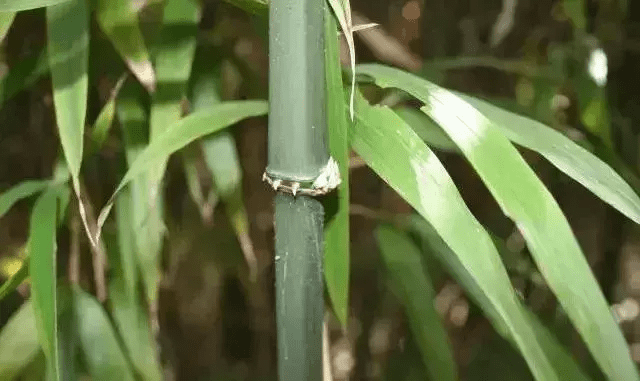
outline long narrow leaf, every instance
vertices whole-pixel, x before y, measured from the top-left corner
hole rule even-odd
[[[0,286],[0,301],[21,284],[26,280],[29,275],[29,267],[28,262],[25,261],[17,272],[10,277],[7,281]]]
[[[110,321],[104,310],[98,301],[78,287],[73,287],[73,303],[78,329],[79,339],[86,365],[90,374],[94,380],[114,380],[133,381],[135,378],[117,340]]]
[[[8,32],[12,24],[16,14],[15,12],[0,12],[0,41],[4,40],[4,38]]]
[[[640,224],[640,198],[624,180],[607,164],[557,131],[529,118],[507,111],[477,98],[461,94],[457,94],[492,121],[502,134],[515,143],[539,153],[560,170],[584,186],[596,195],[635,222]]]
[[[3,103],[15,96],[16,94],[32,85],[49,71],[49,64],[47,51],[43,50],[22,60],[12,67],[8,73],[0,79],[0,102]]]
[[[196,139],[221,130],[245,118],[263,115],[267,112],[267,103],[263,101],[231,101],[219,104],[208,109],[193,113],[177,122],[148,146],[130,166],[129,170],[119,184],[110,200],[100,213],[99,226],[101,227],[106,219],[112,206],[114,198],[125,186],[139,174],[149,170],[166,160],[172,154]]]
[[[15,12],[24,10],[28,10],[38,8],[46,7],[58,4],[65,2],[70,0],[0,0],[0,12],[6,12],[10,11]]]
[[[376,236],[382,257],[387,267],[400,299],[404,306],[413,335],[421,351],[424,363],[432,380],[457,380],[457,369],[448,335],[435,307],[434,300],[436,295],[432,282],[428,277],[423,266],[420,253],[414,243],[405,235],[389,226],[380,226],[376,231]]]
[[[508,332],[508,324],[499,314],[494,311],[494,307],[473,275],[467,269],[437,233],[431,224],[418,215],[409,217],[409,228],[425,241],[429,249],[429,254],[436,256],[447,268],[457,281],[492,320],[493,325],[497,327],[499,332]],[[521,302],[517,306],[527,318],[536,335],[537,339],[555,368],[560,379],[568,381],[589,379],[580,367],[558,340],[540,321],[536,316],[525,308]],[[515,341],[509,333],[506,338],[516,345]]]
[[[40,350],[40,345],[38,341],[34,311],[31,301],[26,301],[11,317],[0,332],[0,381],[13,381],[29,363],[35,359]]]
[[[399,70],[378,66],[368,65],[361,68],[362,73],[374,76],[378,85],[400,87],[425,103],[422,110],[441,126],[458,146],[480,176],[507,216],[513,219],[522,233],[539,268],[598,363],[610,379],[640,380],[638,373],[631,359],[628,347],[610,312],[605,299],[564,215],[549,192],[513,146],[495,126],[494,122],[488,119],[472,106],[456,95],[436,85]],[[569,273],[573,281],[566,281]]]
[[[145,44],[139,24],[137,10],[133,5],[131,0],[98,0],[96,12],[97,21],[102,29],[123,59],[129,68],[144,87],[151,91],[155,90],[156,81],[155,74],[146,45]]]
[[[0,196],[0,217],[4,215],[15,203],[25,198],[27,198],[40,192],[50,185],[51,182],[47,180],[26,180],[4,192]]]
[[[57,325],[58,318],[57,314],[56,243],[57,208],[58,192],[56,188],[49,188],[36,202],[31,217],[28,250],[30,257],[30,266],[29,271],[31,275],[33,304],[39,340],[45,354],[53,380],[60,380]]]
[[[330,12],[325,10],[325,62],[326,78],[328,139],[330,155],[337,161],[340,173],[341,182],[337,190],[337,197],[327,201],[335,204],[335,212],[327,222],[324,233],[325,250],[324,263],[324,273],[326,285],[335,313],[343,327],[347,327],[348,309],[350,256],[349,219],[349,145],[348,136],[349,122],[345,105],[344,89],[340,64],[336,22]]]
[[[491,319],[507,321],[507,334],[511,335],[538,380],[559,380],[554,370],[537,341],[535,335],[519,307],[519,303],[498,253],[489,236],[467,208],[450,177],[440,162],[409,126],[390,109],[370,106],[362,97],[357,97],[357,123],[351,130],[351,144],[369,166],[435,227],[436,231],[456,254],[462,264],[482,289],[487,301],[495,309],[484,312],[498,314]]]

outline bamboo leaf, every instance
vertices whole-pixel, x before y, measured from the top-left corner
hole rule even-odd
[[[47,188],[52,183],[48,180],[26,180],[11,188],[0,195],[0,217],[7,213],[14,204],[21,200],[36,194]]]
[[[357,96],[357,124],[350,130],[352,146],[368,165],[426,219],[430,222],[482,290],[487,302],[493,306],[493,310],[484,310],[497,315],[490,316],[492,321],[503,320],[508,322],[506,328],[518,347],[538,380],[558,380],[557,375],[535,337],[534,333],[519,306],[519,301],[513,289],[499,255],[489,236],[465,205],[453,182],[438,159],[404,121],[388,108],[370,106],[365,100]]]
[[[85,0],[71,0],[65,3],[49,6],[46,13],[47,22],[48,54],[53,86],[53,96],[57,125],[63,151],[72,178],[73,188],[78,199],[82,199],[80,195],[80,170],[83,154],[83,142],[87,103],[88,83],[89,11]],[[96,241],[92,240],[93,235],[88,225],[83,203],[79,203],[80,214],[87,234],[93,246],[97,245]]]
[[[0,0],[0,12],[15,12],[19,11],[45,7],[51,6],[69,1],[71,0]]]
[[[94,150],[99,150],[102,146],[108,135],[115,115],[115,101],[121,87],[126,79],[126,75],[120,78],[113,89],[109,98],[97,117],[91,132],[91,138],[93,142]]]
[[[6,281],[0,287],[0,301],[13,291],[28,278],[29,274],[29,266],[28,261],[24,261],[22,265],[19,270],[15,273]]]
[[[436,294],[431,280],[424,269],[420,253],[409,237],[388,226],[379,226],[375,233],[382,257],[385,263],[392,281],[396,286],[399,299],[404,304],[407,317],[414,337],[420,349],[424,363],[432,380],[457,380],[457,369],[448,335],[438,313],[435,308],[434,301]]]
[[[141,273],[147,300],[152,301],[156,300],[157,283],[160,276],[159,265],[156,254],[160,252],[163,238],[164,226],[157,206],[151,206],[152,199],[149,191],[155,185],[149,173],[143,173],[133,178],[130,190],[119,197],[129,197],[130,201],[125,201],[130,208],[130,229],[139,233],[134,236],[134,254]],[[144,91],[135,83],[130,81],[124,85],[117,102],[116,108],[123,134],[126,157],[129,166],[135,161],[148,144],[148,118],[140,98]],[[133,281],[132,274],[128,273],[126,280],[130,287]]]
[[[10,99],[18,93],[32,85],[49,71],[48,55],[46,51],[42,51],[26,58],[14,65],[8,73],[0,79],[0,100],[3,103]]]
[[[20,373],[35,359],[40,351],[40,345],[38,341],[34,311],[31,301],[26,301],[11,317],[0,332],[0,381],[7,381],[15,380]]]
[[[426,242],[429,254],[433,255],[445,265],[459,284],[463,286],[469,295],[485,312],[499,332],[506,333],[505,338],[511,341],[513,345],[517,345],[508,328],[509,324],[497,311],[485,294],[482,288],[470,271],[464,266],[457,256],[442,239],[430,223],[418,215],[409,217],[410,230],[414,232]],[[526,318],[535,333],[536,337],[561,379],[569,381],[574,380],[585,380],[589,379],[567,350],[560,343],[557,339],[540,321],[536,316],[519,303],[517,307]]]
[[[87,369],[94,380],[135,380],[134,376],[123,352],[117,340],[114,330],[106,313],[98,301],[78,287],[72,288],[73,296],[73,303],[77,325],[79,339]]]
[[[399,87],[425,103],[422,110],[441,126],[458,146],[479,175],[507,216],[513,219],[527,242],[533,257],[542,273],[603,371],[612,379],[640,380],[622,333],[615,322],[597,282],[575,238],[567,221],[553,197],[492,120],[488,119],[471,105],[453,93],[410,74],[395,69],[374,65],[366,65],[361,68],[362,73],[374,76],[378,85]],[[573,281],[567,283],[567,274],[572,274]]]
[[[458,148],[442,129],[422,112],[413,108],[407,107],[402,107],[394,109],[394,110],[420,137],[429,147],[447,152],[460,152]]]
[[[337,25],[329,10],[325,10],[325,55],[327,114],[328,140],[330,155],[337,161],[340,172],[341,183],[337,190],[337,197],[331,197],[326,201],[334,205],[325,209],[335,211],[326,222],[324,233],[325,250],[324,261],[324,272],[326,287],[332,303],[334,311],[343,327],[347,327],[348,320],[349,292],[350,249],[349,224],[349,145],[348,136],[349,122],[346,112],[344,89],[339,58],[338,40],[336,36]]]
[[[245,118],[263,115],[267,112],[267,103],[263,101],[229,101],[191,114],[177,122],[142,151],[119,184],[110,200],[100,213],[99,222],[100,228],[104,223],[111,208],[115,197],[126,185],[138,175],[151,169],[166,160],[173,153],[199,138],[221,130]]]
[[[16,14],[15,12],[0,12],[0,41],[4,40],[4,39],[8,32],[12,24]]]
[[[331,7],[336,17],[346,39],[349,52],[349,56],[351,71],[351,89],[349,105],[349,110],[352,121],[354,117],[355,78],[355,67],[356,63],[355,50],[355,45],[353,35],[354,31],[352,21],[350,1],[348,0],[328,0]]]
[[[33,306],[39,340],[45,354],[53,380],[60,380],[60,368],[57,327],[58,327],[57,305],[56,252],[56,234],[58,191],[56,188],[50,188],[39,197],[33,209],[31,217],[28,250],[30,257],[30,264],[29,271],[31,275]]]
[[[640,224],[640,198],[624,180],[608,165],[586,150],[555,130],[541,123],[494,106],[489,103],[467,95],[457,94],[492,121],[502,134],[515,143],[539,153],[560,170],[584,186],[600,198],[635,222]]]
[[[116,270],[109,284],[111,309],[115,324],[135,368],[145,381],[162,380],[161,368],[158,362],[155,343],[152,337],[147,316],[144,311],[140,302],[140,294],[138,290],[138,275],[136,263],[136,249],[134,235],[132,199],[130,189],[126,189],[116,200],[117,246],[118,250],[110,250],[110,262]]]
[[[266,17],[268,16],[268,2],[263,0],[224,0],[227,2],[237,7],[246,11],[247,12],[261,16]]]
[[[96,16],[98,23],[103,31],[107,36],[129,68],[144,87],[151,92],[155,91],[156,82],[155,73],[151,62],[149,53],[145,44],[138,20],[138,11],[131,0],[97,0]]]

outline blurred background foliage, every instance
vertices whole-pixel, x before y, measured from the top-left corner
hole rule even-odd
[[[93,247],[84,233],[78,205],[84,205],[91,231],[98,225],[98,213],[142,148],[183,115],[231,100],[267,99],[267,26],[264,2],[245,0],[182,2],[150,0],[93,0],[88,25],[75,28],[80,42],[85,28],[89,31],[88,92],[84,135],[71,138],[84,140],[81,175],[71,189],[60,186],[35,202],[30,198],[0,207],[0,279],[23,283],[0,300],[0,380],[40,380],[47,371],[29,298],[31,281],[25,278],[29,239],[54,205],[61,204],[57,235],[61,353],[72,372],[99,380],[276,380],[273,253],[272,192],[261,180],[266,163],[266,118],[250,118],[231,129],[192,143],[166,161],[166,177],[152,171],[135,179],[116,199],[112,218],[105,222],[101,243]],[[408,70],[448,88],[469,93],[553,127],[606,161],[638,192],[640,98],[640,3],[626,0],[351,0],[354,24],[379,23],[379,27],[355,33],[358,62],[381,62]],[[424,235],[387,224],[412,214],[412,208],[355,156],[350,161],[351,224],[351,277],[347,327],[327,308],[328,344],[326,354],[335,380],[436,380],[425,367],[430,361],[420,349],[434,337],[448,336],[450,348],[441,340],[430,341],[450,350],[461,380],[525,380],[533,378],[520,354],[498,334],[461,287],[442,269]],[[0,15],[0,76],[0,191],[23,183],[22,195],[33,194],[51,185],[34,179],[67,179],[69,175],[57,164],[62,157],[54,103],[51,81],[65,81],[49,56],[56,47],[47,41],[60,32],[47,23],[55,13],[36,9]],[[640,362],[640,228],[531,151],[521,152],[559,202],[627,339],[634,361]],[[473,215],[496,237],[513,285],[527,304],[559,338],[593,381],[604,378],[530,258],[522,237],[450,139],[415,110],[403,94],[362,87],[368,98],[399,106],[395,111],[427,141],[445,164]],[[433,298],[444,332],[422,332],[417,322],[429,315],[417,302]],[[405,253],[413,268],[398,266],[388,255],[394,248]],[[397,281],[403,279],[425,294],[414,295]],[[589,69],[594,67],[608,70],[600,80]],[[65,342],[81,343],[82,353],[66,347]],[[342,43],[342,62],[348,65],[348,52]],[[77,330],[65,329],[65,322],[73,322]]]

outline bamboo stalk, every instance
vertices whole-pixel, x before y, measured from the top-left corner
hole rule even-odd
[[[276,190],[275,203],[276,277],[276,306],[278,337],[278,368],[280,381],[322,381],[323,279],[322,273],[323,243],[323,206],[314,196],[312,185],[326,167],[329,160],[325,138],[324,10],[326,5],[324,0],[271,0],[270,5],[270,68],[269,161],[265,177]]]

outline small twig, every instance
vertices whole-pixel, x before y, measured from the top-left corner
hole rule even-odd
[[[333,381],[332,369],[331,362],[331,351],[329,333],[329,326],[328,322],[330,317],[329,313],[325,313],[325,317],[323,325],[323,377],[323,381]]]
[[[69,282],[73,285],[79,284],[80,262],[80,223],[78,213],[76,208],[72,208],[72,213],[70,221],[70,246],[69,259],[68,272]]]
[[[94,243],[96,244],[89,245],[92,253],[92,261],[96,291],[96,297],[100,302],[104,302],[107,296],[105,276],[106,260],[106,252],[103,241],[100,239]],[[87,194],[86,189],[83,189],[82,196],[78,201],[80,203],[84,206],[85,214],[88,226],[89,233],[95,237],[98,237],[97,233],[98,227],[94,212],[93,211],[93,206],[90,201]]]

